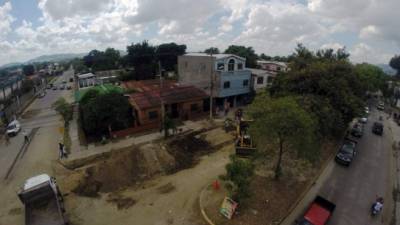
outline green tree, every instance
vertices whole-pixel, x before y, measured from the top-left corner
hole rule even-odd
[[[371,92],[375,92],[379,90],[385,91],[383,90],[387,88],[387,82],[389,77],[384,73],[382,69],[377,66],[371,64],[364,63],[355,65],[355,71],[361,82],[365,90]]]
[[[233,54],[237,55],[246,59],[246,67],[252,68],[256,68],[258,56],[257,55],[252,47],[239,46],[235,45],[231,45],[226,49],[224,53],[227,54]]]
[[[182,55],[186,53],[186,45],[178,45],[175,43],[166,43],[159,45],[156,49],[156,54],[157,60],[159,60],[163,69],[167,71],[172,71],[176,70],[178,56]]]
[[[71,119],[72,121],[73,113],[72,105],[66,101],[63,97],[62,97],[52,104],[52,107],[61,115],[63,119],[65,124],[68,124]]]
[[[239,202],[246,198],[250,196],[250,192],[249,188],[251,179],[254,173],[254,164],[250,160],[244,159],[240,159],[234,155],[230,155],[230,163],[226,165],[226,179],[232,182],[234,184],[231,188],[232,194],[231,192],[232,198]]]
[[[99,71],[116,69],[119,67],[120,61],[121,60],[119,51],[116,50],[112,48],[107,48],[104,52],[96,50],[93,50],[89,52],[89,54],[82,58],[85,65],[86,66],[92,69],[92,71]]]
[[[131,44],[130,46],[127,46],[127,50],[128,54],[127,54],[125,59],[127,64],[134,67],[135,71],[135,79],[140,80],[151,79],[155,79],[155,74],[158,68],[156,61],[156,47],[151,45],[147,41],[143,41],[142,43]]]
[[[263,60],[272,60],[272,57],[267,55],[263,53],[262,53],[259,58]]]
[[[214,47],[210,47],[210,48],[204,50],[204,53],[209,54],[219,54],[220,52],[218,48]]]
[[[392,58],[391,59],[389,63],[390,66],[397,71],[397,72],[396,76],[399,77],[400,77],[400,55],[396,55]]]
[[[89,69],[85,64],[83,60],[84,59],[79,58],[75,58],[71,60],[70,63],[74,69],[77,74],[85,73],[89,72]]]
[[[258,146],[265,146],[270,145],[272,149],[277,149],[278,153],[275,169],[275,178],[279,179],[281,172],[281,166],[283,154],[288,151],[292,151],[296,152],[298,157],[301,157],[309,160],[313,160],[317,154],[315,143],[315,122],[307,112],[299,106],[294,97],[284,97],[273,99],[269,99],[264,94],[256,97],[255,101],[251,105],[249,110],[250,116],[255,119],[250,128],[250,131]]]
[[[34,66],[30,64],[31,65],[24,65],[22,69],[23,69],[23,73],[27,76],[30,76],[34,74],[35,70]]]
[[[81,119],[83,128],[87,135],[95,136],[99,137],[103,135],[109,135],[109,132],[126,128],[131,125],[133,120],[132,115],[132,109],[130,104],[126,97],[119,93],[115,92],[110,92],[101,94],[94,91],[86,93],[83,97],[80,105]]]

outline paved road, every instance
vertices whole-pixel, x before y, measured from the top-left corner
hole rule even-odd
[[[62,96],[68,98],[70,98],[72,94],[72,90],[47,90],[47,94],[42,98],[37,98],[28,108],[19,119],[21,123],[21,127],[28,132],[32,131],[35,128],[41,128],[59,126],[60,122],[60,116],[51,108],[51,104],[55,101]],[[15,137],[10,138],[10,144],[8,145],[0,141],[0,179],[3,179],[18,153],[21,148],[23,144],[23,137],[21,133],[20,133]],[[63,80],[73,76],[73,70],[69,70],[64,72],[62,76],[58,77],[55,82],[55,86],[61,84]]]
[[[386,116],[381,112],[373,109],[365,128],[364,134],[362,138],[358,139],[357,150],[358,151],[355,159],[349,168],[344,167],[339,165],[335,165],[330,176],[322,187],[319,194],[323,196],[336,204],[337,206],[329,225],[354,225],[383,224],[383,217],[373,218],[369,217],[369,209],[376,196],[383,196],[388,200],[391,196],[391,178],[390,171],[391,149],[393,141],[392,137],[392,133],[388,126],[388,122],[384,120],[385,128],[383,137],[375,135],[371,132],[373,122],[378,120],[378,115]],[[390,219],[385,218],[387,223]]]

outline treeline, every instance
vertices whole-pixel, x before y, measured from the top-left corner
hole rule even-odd
[[[271,88],[264,94],[257,96],[249,109],[249,113],[254,119],[251,131],[261,151],[277,151],[277,163],[275,169],[276,179],[281,175],[281,162],[285,153],[291,150],[297,157],[315,161],[319,159],[319,147],[322,140],[336,140],[342,137],[348,125],[354,118],[363,115],[368,93],[379,91],[390,94],[387,84],[389,77],[378,67],[368,64],[353,65],[349,60],[349,55],[343,48],[336,51],[331,49],[312,51],[299,44],[292,55],[288,58],[289,70],[279,75],[275,80]]]

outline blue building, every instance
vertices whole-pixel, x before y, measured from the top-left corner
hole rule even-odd
[[[245,67],[246,59],[232,54],[221,54],[209,55],[205,53],[189,53],[178,57],[178,69],[179,83],[193,85],[204,90],[207,93],[213,96],[216,104],[220,106],[227,102],[229,102],[231,106],[236,106],[237,103],[241,103],[247,97],[250,92],[251,71]]]

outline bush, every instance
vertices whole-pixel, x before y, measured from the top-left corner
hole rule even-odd
[[[227,173],[225,178],[231,182],[227,183],[227,187],[231,192],[231,198],[238,202],[242,201],[250,196],[249,186],[250,184],[251,178],[254,173],[254,167],[253,163],[249,160],[245,159],[241,159],[235,156],[236,155],[231,155],[230,158],[231,162],[226,165],[226,169]]]

